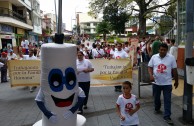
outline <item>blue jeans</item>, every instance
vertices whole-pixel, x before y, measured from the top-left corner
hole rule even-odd
[[[156,112],[158,110],[160,110],[161,106],[161,101],[160,97],[161,95],[161,91],[163,91],[164,105],[164,114],[163,118],[165,119],[169,119],[171,115],[171,97],[172,89],[172,85],[162,85],[164,86],[156,85],[154,83],[153,87],[154,93],[154,104]]]

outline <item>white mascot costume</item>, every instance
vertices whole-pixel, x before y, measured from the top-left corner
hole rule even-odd
[[[78,86],[76,76],[77,71],[76,70],[76,65],[77,49],[76,45],[70,44],[63,44],[63,35],[59,34],[54,36],[56,37],[55,42],[57,43],[50,43],[41,45],[41,86],[35,100],[36,100],[38,106],[43,113],[42,120],[34,124],[33,126],[83,126],[87,120],[83,116],[77,115],[77,111],[79,107],[83,102],[85,96],[82,90]]]

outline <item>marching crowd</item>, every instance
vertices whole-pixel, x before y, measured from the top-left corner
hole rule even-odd
[[[77,75],[79,87],[81,87],[84,92],[86,96],[84,103],[79,109],[79,113],[82,114],[83,112],[82,108],[87,109],[87,103],[89,94],[90,86],[90,72],[95,71],[89,59],[109,59],[107,60],[115,59],[119,59],[130,58],[129,54],[131,50],[134,50],[134,67],[139,66],[141,62],[148,62],[148,65],[150,77],[150,81],[154,81],[155,83],[153,87],[155,113],[160,113],[161,104],[160,97],[161,91],[163,91],[164,99],[164,119],[167,123],[172,124],[172,121],[170,117],[171,113],[171,108],[172,76],[174,77],[175,81],[174,87],[177,88],[178,86],[178,79],[176,67],[177,67],[176,62],[177,58],[178,48],[175,44],[175,39],[163,41],[158,35],[154,39],[150,37],[146,38],[144,37],[139,40],[138,44],[133,45],[130,40],[126,42],[122,43],[116,42],[113,44],[106,42],[95,41],[94,43],[87,43],[84,41],[77,45],[77,62],[76,60],[77,68]],[[138,117],[136,112],[140,109],[140,103],[135,95],[131,94],[132,86],[131,82],[125,81],[127,82],[123,82],[122,86],[115,86],[115,91],[122,92],[124,93],[120,95],[116,103],[117,112],[121,120],[121,125],[138,125],[139,123]],[[28,40],[23,40],[19,49],[19,53],[18,55],[14,53],[12,48],[10,45],[4,48],[1,54],[0,62],[3,64],[1,68],[1,83],[7,82],[7,64],[8,60],[36,60],[40,57],[41,53],[40,49],[37,45],[27,41]],[[30,92],[33,92],[36,87],[30,87]]]

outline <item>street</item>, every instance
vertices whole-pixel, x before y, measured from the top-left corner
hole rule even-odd
[[[0,126],[32,126],[36,122],[41,119],[41,113],[36,104],[34,100],[37,93],[38,89],[32,93],[29,92],[29,89],[25,88],[26,87],[11,88],[9,82],[5,83],[0,83],[0,112],[1,110],[0,117]],[[117,98],[120,93],[114,91],[114,87],[110,86],[111,87],[91,87],[87,110],[84,109],[84,115],[87,119],[86,126],[119,126],[119,118],[116,113],[115,105]],[[153,112],[153,103],[151,86],[145,86],[141,88],[141,97],[140,99],[141,107],[138,113],[140,121],[140,126],[169,126],[163,120],[162,114],[156,116]],[[172,102],[172,119],[175,126],[192,126],[190,125],[184,125],[181,120],[182,114],[182,98],[181,91],[182,85],[178,89],[173,91]],[[133,93],[137,96],[137,71],[133,71]],[[184,81],[180,80],[180,86],[182,82]],[[163,106],[162,109],[163,112]]]

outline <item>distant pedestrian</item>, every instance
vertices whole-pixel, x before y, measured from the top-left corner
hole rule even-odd
[[[154,101],[155,112],[156,114],[161,113],[160,107],[161,109],[161,103],[160,96],[162,91],[163,91],[164,105],[164,113],[163,117],[165,121],[169,124],[173,124],[173,123],[170,116],[171,116],[171,103],[172,85],[172,76],[171,71],[173,71],[175,81],[174,85],[175,89],[177,88],[179,83],[178,82],[177,65],[174,57],[166,52],[168,52],[168,45],[164,43],[163,43],[159,45],[159,54],[157,54],[153,55],[148,64],[148,69],[150,77],[150,81],[154,81],[153,87]]]
[[[78,51],[77,56],[78,57],[76,62],[77,66],[77,76],[79,87],[81,87],[84,92],[86,96],[86,98],[84,100],[83,106],[82,104],[79,108],[79,114],[82,114],[83,113],[83,109],[81,108],[87,109],[87,103],[89,95],[90,85],[90,72],[93,72],[94,71],[94,67],[93,69],[91,62],[87,59],[84,59],[84,53],[82,51]]]
[[[138,126],[139,122],[139,118],[137,114],[137,112],[140,108],[140,103],[136,96],[133,94],[131,94],[132,86],[132,84],[128,81],[124,81],[126,82],[123,82],[122,86],[123,92],[124,93],[120,95],[117,100],[116,104],[117,114],[119,115],[120,119],[120,125],[123,126]]]
[[[4,64],[2,68],[1,66],[1,83],[8,82],[7,77],[7,67],[8,69],[7,64],[8,61],[7,54],[8,53],[2,52],[0,60],[0,62]]]
[[[119,43],[117,45],[117,51],[115,51],[112,57],[112,58],[117,59],[122,59],[129,58],[129,55],[122,49],[122,45],[123,44]],[[121,86],[115,86],[115,91],[118,92],[116,91],[121,92]]]
[[[152,44],[152,55],[158,54],[159,52],[159,46],[162,42],[159,40],[159,36],[157,36],[156,35],[155,40]]]
[[[173,38],[170,43],[171,45],[169,52],[170,54],[174,56],[176,61],[177,61],[178,49],[177,45],[176,47],[175,44],[175,40]]]

